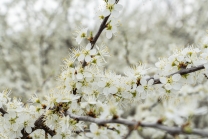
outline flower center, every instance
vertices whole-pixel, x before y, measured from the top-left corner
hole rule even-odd
[[[114,8],[114,5],[110,4],[108,4],[107,6],[107,10],[108,8],[111,13]]]
[[[170,76],[167,80],[168,83],[172,83],[173,81],[171,77]]]
[[[108,24],[106,29],[108,30],[112,30],[112,26],[109,24]]]
[[[101,19],[104,19],[104,16],[102,15],[98,17]]]
[[[81,35],[81,38],[85,38],[86,36],[85,32],[84,34],[83,32]]]

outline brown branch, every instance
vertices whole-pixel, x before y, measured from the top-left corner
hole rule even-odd
[[[109,14],[108,16],[104,18],[99,28],[97,33],[96,34],[93,38],[94,39],[90,41],[91,45],[91,49],[93,49],[96,43],[102,32],[106,27],[107,22],[110,16]],[[85,60],[82,65],[83,69],[87,64],[87,63]],[[119,1],[120,0],[116,0],[115,4],[116,2],[116,5]]]
[[[83,130],[85,131],[79,130],[81,131],[74,131],[72,132],[78,134],[83,133],[90,132],[90,130],[88,129]]]
[[[193,135],[197,135],[205,137],[208,137],[208,131],[206,131],[198,129],[192,129],[189,131],[187,131],[180,127],[171,127],[163,125],[156,123],[144,123],[133,121],[131,121],[123,119],[102,119],[94,118],[87,116],[80,116],[68,113],[68,114],[71,118],[76,119],[82,121],[90,122],[95,123],[99,125],[102,125],[110,123],[116,123],[121,124],[132,127],[139,127],[137,126],[159,129],[168,133],[172,135],[181,134]]]
[[[134,129],[130,129],[129,127],[129,130],[127,134],[125,135],[123,139],[128,139],[128,136],[129,138]]]
[[[52,130],[44,124],[44,115],[42,115],[35,121],[34,125],[36,126],[33,128],[32,127],[32,132],[31,133],[38,129],[42,129],[46,132],[44,133],[47,133],[51,136],[53,136],[57,133],[53,130]],[[23,135],[24,136],[20,138],[22,139],[29,139],[29,135],[30,133],[25,132],[24,128],[21,132]]]
[[[90,42],[92,47],[90,48],[93,49],[94,47],[94,46],[96,43],[99,37],[102,32],[106,27],[106,24],[110,16],[109,14],[108,16],[104,18],[101,24],[97,33],[94,37],[92,41]],[[116,5],[119,1],[120,0],[116,0]]]
[[[32,127],[32,132],[31,133],[38,129],[43,129],[44,131],[52,136],[53,136],[57,133],[53,130],[52,130],[44,124],[44,115],[42,115],[35,121],[34,125],[36,126],[33,128]],[[22,139],[26,139],[30,137],[28,137],[30,133],[27,133],[24,128],[21,130],[21,132],[23,136],[23,137],[20,138]],[[4,117],[4,114],[8,113],[2,108],[0,108],[0,111]]]
[[[109,17],[110,17],[110,15],[106,17],[105,17],[102,22],[99,28],[97,34],[92,38],[94,39],[90,41],[91,45],[91,49],[93,49],[99,37],[104,29],[105,29],[106,25],[107,22]],[[87,63],[85,60],[82,65],[83,69],[87,64]]]
[[[167,76],[168,77],[170,77],[174,75],[174,74],[178,74],[183,75],[197,71],[201,70],[205,68],[204,65],[200,65],[196,67],[186,68],[188,69],[182,69],[178,71]],[[161,83],[159,79],[155,79],[152,77],[147,80],[154,79],[154,84],[161,84]]]
[[[94,37],[92,41],[90,42],[92,47],[90,48],[93,49],[94,47],[94,46],[96,43],[103,30],[106,28],[106,24],[110,16],[110,15],[106,17],[105,17],[102,22],[99,28],[97,33]]]
[[[197,135],[205,137],[208,137],[208,131],[206,131],[198,129],[193,129],[190,131],[183,130],[183,128],[179,127],[170,127],[163,125],[155,123],[141,123],[140,126],[145,127],[149,127],[162,130],[167,132],[168,133],[172,135],[182,134],[193,135]]]

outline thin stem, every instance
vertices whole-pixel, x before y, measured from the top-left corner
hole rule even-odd
[[[96,34],[93,38],[94,39],[90,41],[91,45],[91,49],[93,49],[96,43],[102,32],[106,27],[107,22],[110,16],[109,14],[108,16],[104,18],[99,28],[97,33]],[[83,69],[87,64],[87,63],[85,60],[82,65]],[[116,0],[115,4],[116,2],[116,5],[119,1],[120,0]]]
[[[176,74],[184,75],[190,73],[201,70],[205,68],[204,65],[200,65],[198,66],[185,69],[182,69],[178,71],[167,76],[168,77],[170,77]],[[147,80],[154,79],[154,84],[161,84],[160,80],[159,79],[155,79],[152,77]]]
[[[132,127],[139,127],[139,126],[143,127],[147,127],[152,128],[159,129],[168,133],[172,135],[180,134],[197,135],[205,137],[208,137],[208,131],[206,131],[198,129],[192,129],[188,131],[185,130],[181,127],[171,127],[164,125],[156,123],[145,123],[133,121],[122,119],[102,119],[94,118],[87,116],[80,116],[68,113],[69,116],[74,119],[81,121],[90,122],[95,123],[99,125],[102,125],[110,123],[114,123],[121,124]]]

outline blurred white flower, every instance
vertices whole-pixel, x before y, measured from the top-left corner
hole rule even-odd
[[[93,139],[108,139],[108,135],[107,137],[106,132],[107,134],[106,130],[99,129],[99,128],[95,123],[91,123],[93,124],[90,124],[90,132],[92,133],[86,133],[87,138],[88,137],[91,137]]]
[[[146,96],[149,92],[153,91],[153,85],[154,81],[155,80],[151,79],[147,81],[147,79],[145,78],[141,78],[140,83],[141,85],[138,86],[136,90],[141,94],[141,98],[144,99],[146,98]]]
[[[108,39],[112,38],[113,34],[115,34],[117,31],[117,27],[116,22],[112,21],[113,22],[108,23],[105,31],[106,31],[106,36]]]
[[[108,16],[110,13],[113,17],[117,18],[119,15],[119,11],[121,11],[123,7],[123,6],[119,4],[115,4],[115,0],[108,0],[108,2],[106,4],[106,9],[105,9],[103,14],[105,15],[103,16]]]
[[[166,90],[171,90],[172,89],[179,90],[180,89],[182,85],[178,82],[180,80],[181,76],[180,74],[174,74],[173,76],[169,77],[160,77],[161,84],[162,83],[163,83]]]
[[[85,37],[86,38],[87,38],[87,34],[88,28],[85,28],[81,29],[80,32],[79,30],[77,34],[76,41],[79,45]]]
[[[84,61],[89,62],[91,61],[91,56],[96,54],[96,52],[97,54],[96,49],[91,49],[91,45],[92,44],[88,43],[85,49],[85,51],[84,49],[80,55],[79,54],[78,61],[84,62],[82,61],[86,60]]]

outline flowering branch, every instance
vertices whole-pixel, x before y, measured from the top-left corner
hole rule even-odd
[[[111,15],[107,16],[103,19],[103,20],[96,35],[95,36],[92,41],[90,41],[92,47],[90,48],[93,49],[94,47],[94,46],[96,43],[99,37],[102,32],[106,27],[106,24],[110,16]],[[119,1],[120,0],[116,0],[115,4],[116,2],[116,5]]]
[[[129,129],[129,130],[125,137],[122,139],[126,139],[130,136],[134,129],[130,128]]]
[[[32,96],[30,100],[35,105],[26,105],[18,99],[9,97],[10,93],[3,91],[0,95],[0,107],[4,106],[5,110],[0,108],[1,115],[0,119],[2,127],[0,135],[10,138],[16,138],[27,139],[40,134],[36,129],[43,129],[39,132],[45,131],[45,137],[49,134],[53,139],[60,138],[70,138],[74,137],[78,134],[84,138],[107,138],[111,135],[111,138],[128,138],[134,130],[140,129],[142,127],[154,128],[163,131],[167,134],[175,135],[180,134],[193,134],[208,137],[208,133],[199,129],[191,129],[187,123],[187,117],[207,113],[207,108],[204,107],[198,108],[198,100],[192,100],[190,105],[179,104],[173,107],[168,102],[161,105],[164,108],[160,115],[156,116],[166,119],[167,123],[175,123],[174,127],[167,125],[163,125],[161,120],[155,123],[145,123],[138,121],[134,121],[120,118],[124,111],[123,107],[128,106],[132,106],[132,103],[145,99],[145,104],[145,108],[140,104],[136,117],[141,115],[140,119],[144,119],[152,118],[152,112],[157,103],[151,104],[153,98],[159,93],[160,96],[176,92],[180,90],[185,85],[203,81],[205,73],[207,75],[207,70],[193,74],[188,74],[205,68],[208,69],[208,64],[198,65],[208,62],[208,46],[201,49],[191,47],[181,50],[177,50],[174,54],[167,58],[161,59],[156,63],[158,78],[148,77],[146,68],[141,64],[125,71],[125,76],[118,75],[110,71],[101,72],[100,67],[106,62],[104,57],[110,56],[106,46],[102,46],[98,47],[96,43],[102,32],[106,30],[106,37],[109,39],[116,34],[119,13],[123,5],[117,4],[119,0],[104,0],[105,4],[105,9],[100,11],[99,18],[102,22],[95,36],[90,31],[90,36],[87,35],[87,27],[78,32],[76,39],[79,45],[83,39],[88,39],[89,41],[85,48],[81,47],[77,49],[72,50],[69,59],[65,60],[65,65],[60,76],[60,85],[45,96],[43,101],[36,95]],[[178,113],[178,108],[182,109],[184,113]],[[151,112],[144,112],[148,107]],[[126,128],[129,132],[121,132]],[[103,117],[101,120],[95,117]],[[105,117],[112,117],[114,118],[108,119]],[[153,95],[148,98],[147,95]]]
[[[182,69],[178,71],[167,76],[168,77],[170,77],[176,74],[184,75],[190,73],[201,70],[205,68],[204,65],[205,64],[194,67],[185,69]],[[161,83],[159,79],[155,79],[152,77],[147,80],[154,79],[154,84],[160,84]]]
[[[104,29],[106,28],[107,22],[111,14],[107,16],[103,19],[103,20],[99,28],[97,33],[96,34],[92,39],[93,40],[90,40],[91,45],[91,49],[93,49],[99,37]],[[87,64],[87,63],[85,60],[82,65],[83,69]],[[116,0],[115,3],[116,4],[120,1],[118,0]]]
[[[90,48],[93,49],[94,47],[94,46],[96,43],[103,30],[106,28],[106,24],[110,16],[110,15],[106,17],[105,17],[102,22],[97,33],[93,39],[94,40],[90,41],[92,47]]]
[[[93,49],[99,37],[102,32],[106,27],[106,22],[107,24],[108,19],[110,16],[110,15],[106,17],[105,17],[102,22],[97,33],[94,38],[90,41],[91,45],[91,49]],[[87,63],[85,60],[82,65],[83,69],[87,64]]]
[[[36,126],[33,128],[32,127],[32,132],[31,133],[38,129],[42,129],[51,136],[53,136],[57,133],[53,130],[52,130],[44,124],[44,115],[42,115],[35,121],[34,125]],[[23,136],[23,137],[20,138],[22,139],[27,139],[29,134],[30,133],[25,132],[24,128],[21,132],[22,132]]]
[[[129,126],[134,127],[134,129],[137,129],[137,127],[148,127],[158,129],[165,131],[170,134],[172,135],[181,134],[197,135],[205,137],[208,137],[208,132],[198,129],[184,130],[184,128],[180,127],[171,127],[156,123],[145,123],[133,121],[131,121],[123,119],[102,119],[94,118],[87,116],[80,116],[68,113],[69,116],[74,119],[82,121],[90,122],[95,123],[99,125],[102,125],[110,123],[114,123],[121,124]]]
[[[44,119],[43,121],[44,115],[42,115],[35,121],[34,125],[36,126],[33,128],[32,127],[32,132],[33,132],[38,129],[43,129],[44,131],[52,136],[56,135],[55,134],[55,131],[52,130],[44,124]],[[22,129],[21,132],[23,136],[22,135],[21,139],[27,139],[29,134],[30,133],[25,132],[25,129]],[[4,109],[0,108],[0,111],[2,114],[3,115],[7,113]]]
[[[33,132],[38,129],[43,129],[44,131],[52,136],[56,135],[55,134],[55,131],[52,130],[44,124],[44,119],[43,121],[44,115],[42,115],[35,121],[34,125],[36,126],[33,128],[32,127],[32,132]],[[25,132],[25,129],[22,129],[21,132],[23,136],[22,135],[21,139],[27,139],[29,134],[30,133]],[[0,111],[4,117],[4,114],[8,113],[2,108],[0,108]]]

